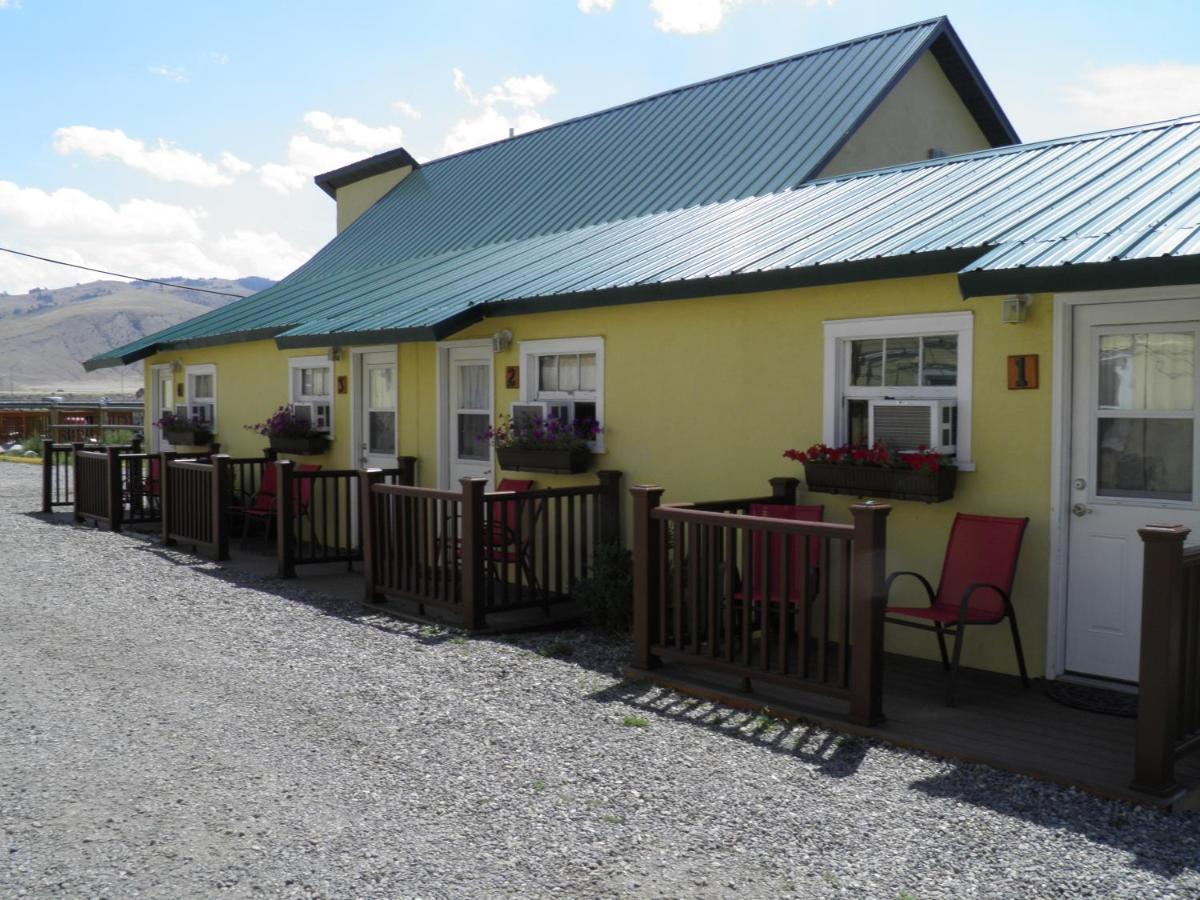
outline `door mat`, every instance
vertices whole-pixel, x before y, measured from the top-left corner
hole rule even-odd
[[[1137,716],[1137,694],[1056,680],[1048,682],[1045,691],[1047,696],[1056,702],[1074,708],[1106,715],[1133,718]]]

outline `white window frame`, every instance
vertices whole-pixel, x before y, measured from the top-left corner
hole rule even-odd
[[[947,335],[957,335],[957,386],[951,387],[894,388],[888,391],[888,396],[898,399],[953,399],[957,401],[957,439],[955,463],[961,471],[973,471],[975,467],[972,455],[973,337],[973,311],[824,321],[823,419],[822,442],[838,446],[847,440],[847,426],[843,397],[854,397],[856,390],[848,384],[851,342],[856,340]],[[871,394],[878,393],[878,389],[871,388]]]
[[[211,375],[212,385],[212,414],[211,429],[215,435],[218,431],[218,384],[215,364],[186,365],[184,372],[185,394],[184,403],[189,421],[193,414],[192,410],[193,404],[196,400],[193,394],[193,376]],[[207,399],[201,402],[208,403]]]
[[[519,342],[521,402],[576,400],[595,403],[595,418],[602,428],[607,425],[604,409],[604,339],[600,336],[575,338],[523,341]],[[596,357],[596,388],[594,392],[585,392],[594,396],[581,396],[569,392],[557,391],[539,392],[538,387],[539,367],[538,358],[545,355],[581,354],[594,353]],[[604,430],[588,445],[595,454],[605,452]]]
[[[288,358],[288,398],[289,406],[299,403],[311,403],[315,405],[328,405],[329,410],[328,421],[325,428],[314,430],[334,436],[334,401],[336,393],[336,387],[333,362],[325,356],[306,356]],[[322,368],[328,372],[329,393],[325,395],[303,395],[298,392],[299,371],[303,369],[315,369]]]

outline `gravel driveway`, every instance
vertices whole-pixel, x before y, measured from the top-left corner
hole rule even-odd
[[[0,463],[0,897],[274,896],[369,897],[647,896],[960,897],[1195,897],[1200,894],[1200,816],[1166,817],[981,767],[956,765],[803,727],[787,728],[618,679],[626,648],[573,632],[486,641],[408,625],[282,583],[229,573],[144,539],[76,528],[25,514],[38,505],[39,471]],[[536,652],[566,644],[571,655],[556,659]]]

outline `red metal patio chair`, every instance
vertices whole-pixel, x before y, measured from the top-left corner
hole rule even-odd
[[[241,510],[244,520],[241,544],[244,546],[248,539],[251,522],[264,522],[264,537],[269,538],[275,521],[278,498],[278,484],[277,471],[274,464],[268,464],[264,469],[263,481],[248,507]],[[299,519],[309,515],[312,493],[312,479],[296,479],[293,483],[292,510],[295,518]],[[296,467],[297,474],[321,470],[321,464],[301,464]]]
[[[819,566],[821,538],[807,537],[807,565],[802,557],[803,537],[787,536],[790,582],[785,592],[780,591],[780,565],[783,558],[783,535],[773,534],[769,536],[769,545],[765,541],[763,532],[752,532],[751,537],[751,572],[743,573],[742,588],[733,598],[741,601],[748,597],[753,602],[761,602],[769,589],[763,582],[763,566],[765,561],[772,566],[767,578],[770,583],[768,602],[779,602],[783,595],[793,603],[799,604],[805,596],[806,580],[814,594],[819,580]],[[750,504],[748,511],[751,516],[769,517],[799,521],[819,522],[823,520],[823,505],[756,504]],[[769,549],[767,560],[763,559],[764,549]]]
[[[887,607],[885,613],[925,620],[929,625],[886,616],[885,622],[936,632],[943,667],[948,671],[947,706],[953,706],[964,633],[967,625],[993,625],[1009,619],[1022,684],[1027,688],[1029,683],[1015,612],[1010,597],[1022,540],[1029,518],[981,516],[958,513],[953,522],[936,593],[926,578],[914,571],[898,571],[889,575],[885,583],[885,596],[889,596],[893,581],[904,575],[915,577],[923,586],[929,599],[929,607]],[[952,661],[948,656],[945,640],[946,635],[955,637]]]

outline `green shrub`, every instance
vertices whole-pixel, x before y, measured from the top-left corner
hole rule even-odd
[[[633,589],[633,576],[632,553],[615,544],[606,544],[598,547],[592,563],[590,576],[573,583],[570,597],[581,605],[584,617],[588,625],[604,632],[625,634],[630,631],[632,623]]]

